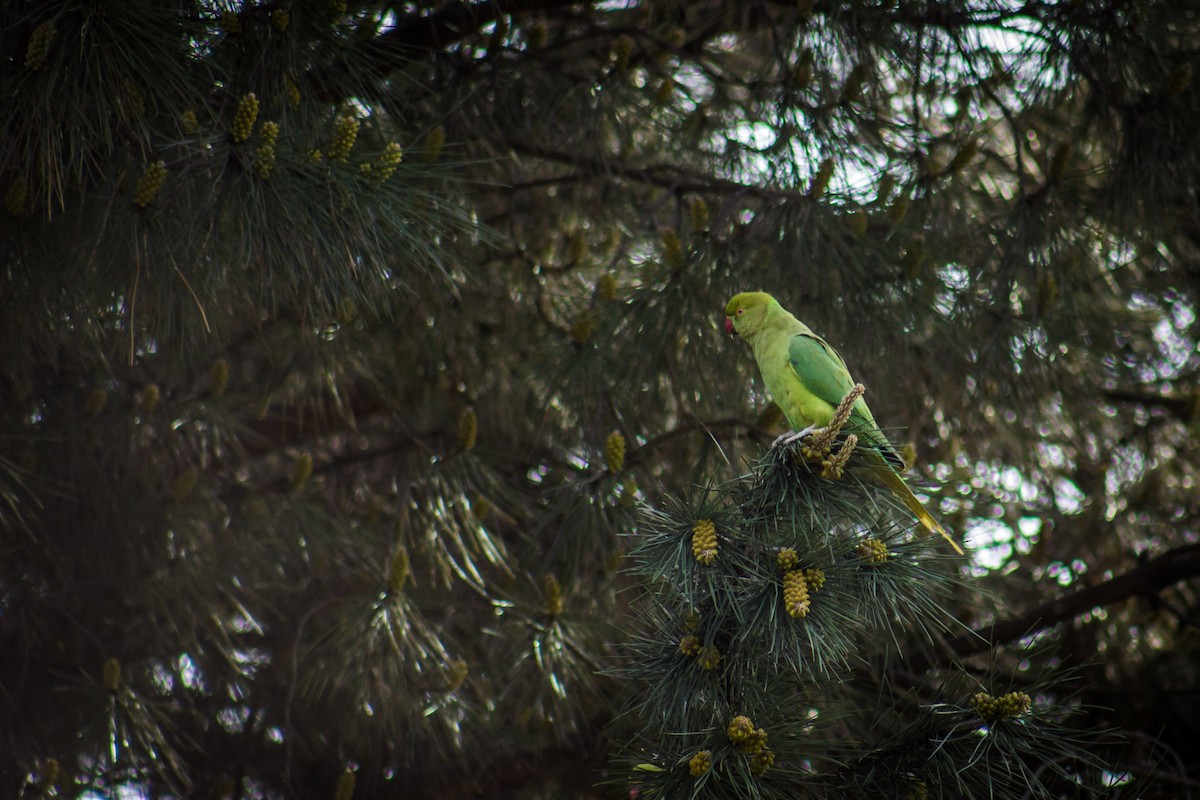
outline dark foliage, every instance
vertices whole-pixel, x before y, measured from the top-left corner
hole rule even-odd
[[[1198,381],[1200,15],[1168,0],[663,2],[504,0],[447,3],[14,0],[0,5],[0,678],[0,794],[177,797],[585,796],[603,792],[692,797],[691,757],[713,750],[703,794],[815,796],[1076,796],[1109,782],[1115,795],[1178,797],[1197,788]],[[914,455],[910,479],[971,556],[951,561],[860,475],[818,483],[769,444],[780,428],[748,352],[719,329],[726,298],[743,289],[767,289],[842,352],[892,441]],[[787,546],[827,578],[803,621],[787,616],[774,551]],[[725,732],[735,711],[766,731],[777,760],[760,776]],[[1029,694],[1029,709],[987,725],[971,698]],[[721,668],[706,671],[678,649],[693,610],[701,646],[719,650]],[[698,563],[690,538],[697,520],[712,519],[720,561]],[[856,560],[863,539],[881,540],[892,557],[870,570]]]

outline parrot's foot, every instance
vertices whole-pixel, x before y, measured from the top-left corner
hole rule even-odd
[[[823,476],[827,474],[839,477],[855,445],[844,445],[837,455],[832,455],[834,446],[843,428],[850,419],[854,407],[865,391],[863,384],[855,384],[838,405],[828,426],[821,428],[810,428],[805,431],[811,435],[801,448],[801,456],[809,463],[821,465]]]
[[[791,431],[781,435],[775,439],[771,446],[771,449],[782,446],[790,445],[796,441],[808,436],[818,430],[816,427],[809,427],[799,431]]]
[[[803,442],[799,452],[802,459],[809,464],[823,465],[830,459],[836,434],[836,430],[831,427],[809,428],[808,435]]]
[[[802,452],[806,459],[818,463],[831,454],[837,436],[842,426],[838,424],[816,429],[812,432],[812,436],[806,444]]]

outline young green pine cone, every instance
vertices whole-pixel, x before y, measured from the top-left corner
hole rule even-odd
[[[109,658],[104,663],[102,671],[102,683],[105,689],[111,692],[115,692],[119,688],[121,680],[121,664],[116,658]]]
[[[615,299],[617,290],[617,282],[615,276],[611,273],[604,273],[597,280],[596,290],[599,297],[606,302],[611,302]]]
[[[564,606],[563,595],[560,583],[554,575],[546,575],[543,580],[543,591],[545,602],[545,607],[546,613],[552,617],[557,617],[562,613]]]
[[[343,115],[337,119],[331,143],[328,150],[328,156],[331,161],[342,163],[346,162],[355,143],[360,125],[359,120],[349,115]]]
[[[470,507],[472,514],[477,521],[482,522],[487,519],[491,508],[491,504],[487,497],[480,495],[474,495],[470,502]]]
[[[236,143],[241,143],[250,138],[259,112],[259,101],[254,93],[249,93],[240,98],[231,128],[231,139]]]
[[[811,568],[803,571],[805,579],[808,585],[808,589],[812,592],[819,591],[824,585],[826,580],[825,573],[820,568]]]
[[[594,310],[586,308],[580,311],[572,324],[570,332],[572,340],[576,345],[581,347],[589,342],[592,336],[599,325],[600,319]]]
[[[396,142],[388,143],[380,154],[374,169],[374,179],[380,182],[387,181],[395,172],[403,157],[402,147]]]
[[[224,359],[219,359],[213,363],[210,369],[210,393],[212,397],[217,398],[221,397],[224,393],[228,383],[229,373],[229,367],[228,362]]]
[[[297,457],[293,463],[291,474],[291,485],[293,490],[298,491],[302,490],[311,476],[313,471],[313,461],[312,456],[308,453],[302,453]]]
[[[623,469],[625,457],[626,442],[622,434],[618,431],[614,431],[608,435],[605,444],[605,451],[607,467],[610,473],[617,474]]]
[[[683,269],[685,262],[682,244],[674,228],[663,228],[660,234],[664,261],[672,271],[677,272]]]
[[[1001,718],[1014,718],[1022,715],[1028,712],[1032,704],[1032,699],[1027,693],[1019,692],[1009,692],[998,699],[998,712]]]
[[[877,539],[872,538],[863,541],[857,546],[856,551],[859,557],[871,564],[876,564],[883,563],[889,556],[888,550],[886,544]]]
[[[704,670],[714,670],[719,664],[722,656],[718,648],[710,645],[703,648],[697,657],[697,662]]]
[[[407,551],[404,547],[398,547],[390,559],[387,580],[389,591],[394,594],[401,592],[410,575],[410,560]]]
[[[761,776],[774,764],[775,758],[774,752],[765,747],[753,755],[750,761],[750,770],[752,775]]]
[[[460,449],[464,451],[470,451],[475,445],[477,436],[478,424],[477,416],[473,410],[467,407],[460,416],[458,426],[458,444]]]
[[[738,715],[733,718],[727,727],[727,736],[733,745],[740,745],[755,735],[755,727],[752,720],[748,716],[742,715]]]
[[[161,398],[161,391],[157,384],[151,383],[144,388],[141,393],[139,402],[140,408],[143,414],[152,414]]]
[[[689,773],[694,777],[699,777],[710,770],[712,764],[711,751],[707,750],[702,750],[694,754],[689,761]]]
[[[718,554],[718,543],[715,530],[715,524],[709,519],[697,520],[693,527],[692,546],[693,555],[696,561],[704,565],[710,565],[714,563]]]
[[[797,619],[804,618],[808,613],[811,605],[808,584],[804,574],[798,570],[790,570],[783,575],[783,595],[785,608],[790,616]]]
[[[776,559],[778,567],[782,570],[786,571],[794,569],[798,561],[798,557],[794,548],[786,547],[780,549],[777,553]]]
[[[285,77],[285,97],[287,106],[291,110],[296,110],[300,107],[302,99],[301,93],[298,84],[290,77]]]
[[[708,205],[703,197],[696,196],[690,201],[689,208],[689,214],[692,228],[695,233],[706,233],[710,228],[710,214]]]
[[[755,727],[753,721],[745,715],[740,715],[733,718],[727,728],[727,736],[739,751],[748,755],[756,754],[766,749],[767,734],[764,729]]]
[[[138,206],[144,208],[154,201],[164,182],[167,174],[167,168],[164,161],[160,160],[147,165],[137,185],[133,199],[133,203]]]
[[[969,704],[984,720],[991,721],[997,718],[999,710],[999,702],[989,694],[984,692],[978,692],[970,699]]]
[[[355,773],[347,768],[340,777],[336,785],[335,791],[334,800],[352,800],[355,791],[356,777]]]
[[[451,692],[457,691],[465,681],[469,673],[469,666],[465,660],[459,659],[452,662],[447,666],[446,673],[446,691]]]
[[[621,492],[619,500],[622,506],[626,508],[631,508],[635,506],[637,502],[638,485],[633,478],[626,478],[622,483]]]
[[[259,178],[264,180],[268,178],[275,162],[275,144],[279,129],[278,123],[271,121],[265,121],[260,128],[260,142],[255,151],[255,157],[251,168]]]
[[[27,47],[24,65],[29,71],[39,71],[44,64],[52,42],[56,34],[53,20],[48,20],[37,27],[33,32]]]

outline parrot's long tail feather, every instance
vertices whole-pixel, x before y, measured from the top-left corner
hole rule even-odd
[[[927,510],[913,493],[900,475],[888,468],[882,468],[875,470],[882,481],[904,504],[922,524],[928,533],[937,533],[944,537],[959,555],[963,554],[962,548]]]

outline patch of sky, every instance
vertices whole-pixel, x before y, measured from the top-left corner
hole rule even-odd
[[[1024,370],[1023,363],[1027,357],[1034,359],[1048,359],[1051,352],[1047,335],[1043,329],[1030,327],[1010,339],[1010,351],[1012,355],[1014,368],[1017,374],[1021,374]]]
[[[1103,786],[1110,789],[1120,787],[1130,783],[1134,780],[1132,773],[1126,772],[1112,772],[1105,769],[1101,774],[1101,778]]]
[[[176,665],[176,669],[184,686],[189,689],[195,691],[204,691],[205,687],[202,673],[190,655],[184,653],[177,657]]]
[[[1070,564],[1056,561],[1049,564],[1046,569],[1045,574],[1061,586],[1065,587],[1074,583],[1077,578],[1088,571],[1087,563],[1075,558]]]
[[[1038,516],[1029,515],[1018,518],[1014,526],[1002,518],[1005,505],[1016,503],[1032,506],[1045,499],[1038,484],[1016,468],[984,464],[976,464],[976,477],[970,482],[976,491],[991,487],[1001,502],[992,507],[993,519],[974,519],[967,527],[965,538],[970,546],[974,570],[979,574],[1003,568],[1009,563],[1014,553],[1028,553],[1042,532],[1043,522]],[[1082,507],[1083,495],[1067,480],[1068,489],[1056,485],[1056,501],[1075,511]]]
[[[226,731],[232,733],[239,733],[243,731],[248,720],[250,712],[248,708],[244,707],[227,707],[218,711],[217,716],[217,723]]]
[[[80,800],[148,800],[151,796],[147,787],[143,785],[134,783],[122,783],[104,791],[90,790],[80,795]]]
[[[1015,535],[1011,528],[998,520],[981,520],[969,527],[964,537],[965,542],[969,548],[973,564],[973,571],[980,574],[998,569],[1013,555]]]
[[[968,270],[958,263],[950,262],[938,268],[937,274],[941,281],[944,288],[939,289],[936,294],[933,305],[936,312],[945,318],[953,317],[958,305],[958,297],[968,290],[970,283],[970,274]]]
[[[1159,378],[1163,380],[1176,380],[1188,365],[1193,363],[1197,356],[1196,343],[1194,339],[1181,333],[1190,329],[1195,321],[1195,312],[1190,306],[1177,298],[1173,299],[1168,298],[1167,314],[1153,327],[1153,336],[1163,359],[1156,364]]]
[[[1073,481],[1061,477],[1056,479],[1053,485],[1055,508],[1064,515],[1072,515],[1080,513],[1083,508],[1086,496]]]
[[[1040,464],[1045,467],[1056,468],[1062,468],[1068,466],[1068,461],[1065,450],[1059,445],[1045,442],[1040,442],[1037,446]],[[1038,435],[1044,437],[1050,434],[1049,426],[1042,424],[1038,429]]]

